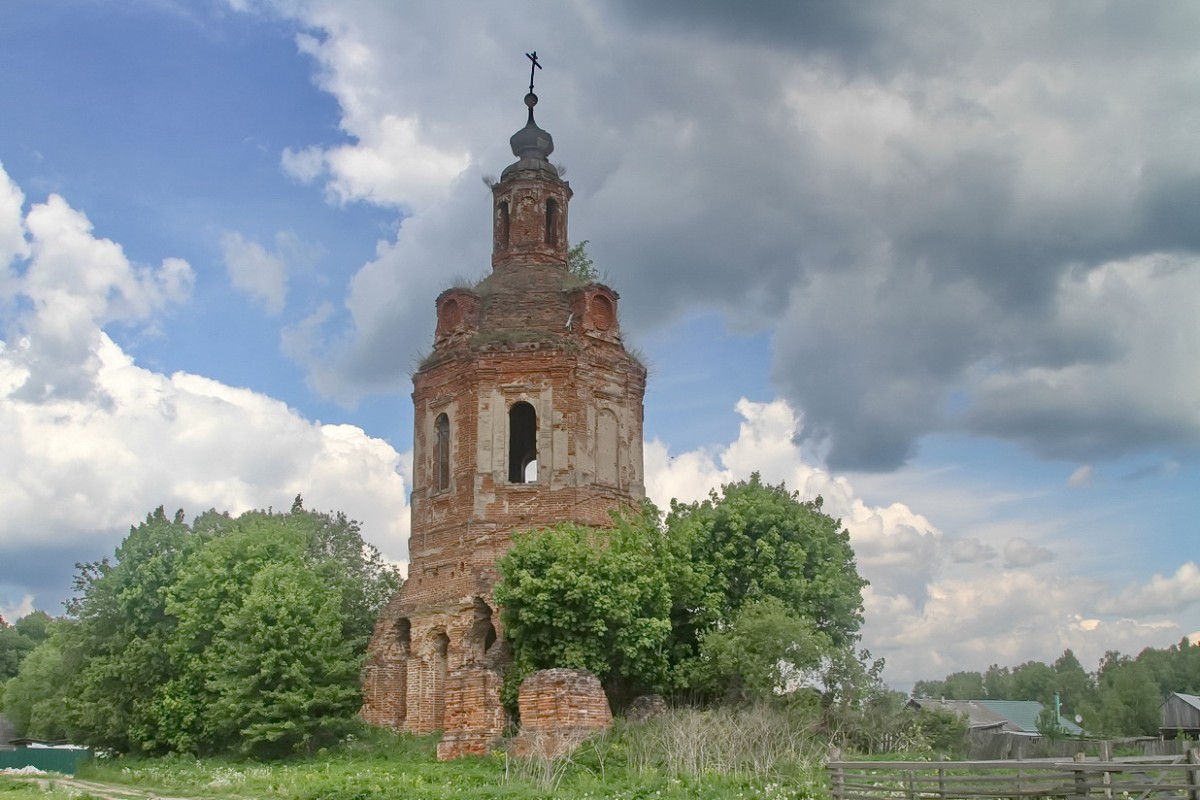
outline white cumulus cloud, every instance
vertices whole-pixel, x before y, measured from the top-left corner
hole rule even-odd
[[[1099,605],[1100,609],[1110,614],[1139,615],[1182,611],[1200,601],[1200,567],[1192,560],[1179,567],[1173,575],[1167,576],[1156,574],[1146,583],[1129,587]]]
[[[1012,519],[1003,524],[971,526],[975,535],[948,537],[930,520],[904,503],[872,504],[863,500],[850,480],[811,465],[796,440],[802,420],[784,400],[762,403],[741,400],[736,407],[743,420],[736,440],[723,446],[674,454],[658,440],[645,446],[647,493],[663,509],[672,498],[697,501],[722,484],[745,479],[756,470],[770,483],[784,481],[806,499],[822,495],[826,512],[841,518],[850,533],[860,574],[871,582],[864,592],[865,621],[862,644],[887,660],[886,679],[898,687],[965,669],[983,670],[991,663],[1014,664],[1033,658],[1049,662],[1070,647],[1085,664],[1097,663],[1107,649],[1135,652],[1147,646],[1164,646],[1178,640],[1188,630],[1175,617],[1200,598],[1200,569],[1189,561],[1172,577],[1155,576],[1147,585],[1131,587],[1110,601],[1111,587],[1102,580],[1070,572],[1055,560],[1051,540],[1057,526],[1042,518]],[[937,476],[945,496],[964,506],[990,507],[999,501],[983,488],[956,485],[952,473]],[[880,478],[870,481],[877,496],[886,489]]]
[[[10,612],[38,600],[8,598],[5,586],[40,586],[36,570],[66,553],[100,554],[116,545],[126,529],[159,504],[194,515],[210,508],[237,513],[252,508],[288,508],[296,494],[303,494],[307,508],[343,511],[363,523],[364,535],[392,560],[405,561],[408,525],[405,455],[352,425],[323,425],[307,419],[278,400],[192,373],[161,374],[141,367],[109,337],[102,326],[111,322],[153,324],[154,316],[187,296],[193,277],[187,263],[168,257],[155,269],[130,264],[118,243],[95,236],[85,215],[54,194],[44,203],[33,206],[18,228],[30,243],[25,251],[9,242],[10,260],[15,261],[12,296],[22,310],[11,322],[0,347],[0,534],[0,600]],[[13,212],[0,202],[0,227]],[[0,187],[13,185],[0,172]]]
[[[259,303],[271,314],[278,314],[283,310],[286,300],[288,281],[288,269],[283,256],[278,252],[268,252],[260,243],[247,240],[240,232],[226,232],[220,239],[220,246],[227,273],[234,288]]]

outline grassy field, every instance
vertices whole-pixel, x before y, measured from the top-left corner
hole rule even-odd
[[[154,759],[115,758],[95,761],[80,770],[77,784],[64,779],[36,784],[0,775],[0,800],[53,800],[67,797],[127,800],[156,797],[255,800],[483,800],[490,798],[577,800],[602,798],[627,799],[738,798],[744,800],[782,800],[794,798],[827,798],[821,767],[813,759],[801,758],[778,743],[744,741],[739,751],[665,735],[663,726],[615,732],[585,744],[570,757],[555,761],[514,759],[500,752],[485,758],[469,758],[441,764],[435,757],[436,738],[401,736],[376,730],[329,752],[282,762],[262,763],[221,759],[201,760],[173,757]]]

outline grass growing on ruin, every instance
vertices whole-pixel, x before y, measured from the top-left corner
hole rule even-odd
[[[622,728],[588,742],[569,757],[557,759],[516,759],[499,751],[487,757],[440,763],[435,758],[436,738],[404,736],[376,730],[316,756],[272,763],[173,757],[150,759],[117,758],[95,761],[82,769],[78,778],[176,798],[283,800],[482,800],[486,798],[588,800],[599,798],[673,800],[688,798],[730,798],[772,800],[827,797],[815,751],[797,741],[803,732],[774,731],[793,744],[774,748],[775,760],[760,751],[753,760],[744,757],[757,747],[747,738],[738,743],[738,729],[757,737],[769,734],[762,726],[689,712],[674,712],[660,720]],[[6,780],[0,781],[0,800],[53,800],[66,794],[40,793],[35,787]]]

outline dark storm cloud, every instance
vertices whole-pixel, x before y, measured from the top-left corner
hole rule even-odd
[[[36,542],[29,542],[23,545],[4,546],[4,573],[14,579],[19,576],[21,593],[33,594],[33,606],[54,616],[64,614],[63,599],[71,595],[76,562],[98,560],[104,556],[112,554],[112,550],[76,543],[61,546],[47,545]],[[23,598],[16,594],[15,588],[0,584],[0,604],[19,605]],[[107,541],[112,538],[109,532],[98,537]]]
[[[802,57],[830,61],[852,74],[862,71],[880,72],[946,58],[948,47],[956,51],[971,48],[975,33],[959,24],[954,14],[941,14],[924,3],[914,2],[898,6],[885,4],[802,2],[791,0],[756,2],[753,8],[720,0],[670,0],[645,4],[631,0],[620,0],[616,5],[637,30],[644,27],[660,31],[683,32],[722,43],[737,42],[763,46]]]
[[[699,309],[720,309],[734,328],[773,331],[775,383],[803,417],[803,437],[824,442],[830,467],[891,470],[912,457],[922,436],[935,431],[962,430],[1012,440],[1050,459],[1117,455],[1166,441],[1200,442],[1200,412],[1186,402],[1196,388],[1183,379],[1171,381],[1153,401],[1135,388],[1153,372],[1187,370],[1185,345],[1157,356],[1153,337],[1184,341],[1192,332],[1153,317],[1154,303],[1193,290],[1200,249],[1200,161],[1192,132],[1199,128],[1200,12],[1195,4],[1044,3],[726,3],[674,2],[547,7],[536,25],[555,34],[545,47],[538,121],[553,133],[576,194],[571,210],[571,239],[590,239],[592,256],[622,294],[622,322],[632,335]],[[498,172],[509,160],[490,120],[512,118],[490,71],[474,95],[465,77],[480,65],[455,59],[425,87],[402,80],[417,68],[417,39],[433,36],[489,57],[532,35],[499,10],[443,28],[425,10],[388,17],[368,3],[375,26],[356,31],[385,65],[353,99],[380,103],[374,114],[415,114],[441,138],[479,154],[479,172]],[[347,305],[355,321],[326,384],[361,390],[382,386],[375,371],[397,369],[386,343],[428,338],[430,314],[413,304],[486,259],[487,214],[457,186],[425,230],[407,219],[392,253],[364,270]],[[1174,278],[1135,265],[1164,253],[1183,259]]]

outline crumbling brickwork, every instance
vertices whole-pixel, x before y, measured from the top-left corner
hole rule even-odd
[[[450,288],[438,296],[434,350],[414,374],[414,458],[408,580],[379,616],[364,670],[362,716],[369,722],[417,733],[445,730],[439,757],[486,752],[502,733],[505,721],[498,690],[508,654],[493,597],[497,559],[508,549],[513,531],[548,526],[561,521],[606,526],[611,509],[636,504],[644,495],[642,432],[646,370],[623,346],[617,315],[618,294],[602,284],[582,282],[568,271],[567,211],[572,191],[548,160],[553,139],[534,124],[531,104],[527,126],[511,138],[515,161],[493,187],[493,271],[479,286]]]
[[[612,715],[606,696],[597,677],[587,669],[551,669],[532,673],[521,684],[518,701],[522,727],[513,747],[515,755],[555,758],[571,751],[582,741],[611,727]]]

